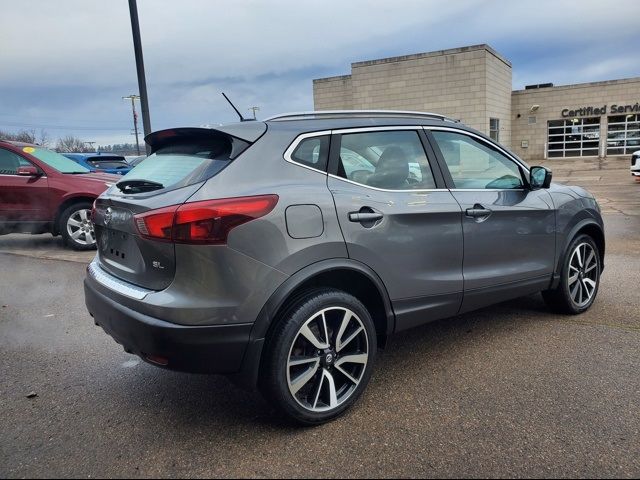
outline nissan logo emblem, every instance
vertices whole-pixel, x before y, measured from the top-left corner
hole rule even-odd
[[[104,221],[105,225],[108,225],[110,222],[112,218],[112,215],[113,211],[111,207],[108,207],[105,212]]]

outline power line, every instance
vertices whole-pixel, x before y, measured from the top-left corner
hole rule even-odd
[[[131,100],[133,117],[133,122],[136,140],[137,155],[140,155],[139,135],[138,132],[138,118],[137,113],[135,107],[135,101],[136,99],[140,100],[141,96],[134,94],[130,94],[132,95],[122,97],[123,99],[127,99]]]
[[[60,119],[61,115],[51,116],[37,114],[37,116],[29,115],[9,115],[4,113],[0,113],[0,121],[16,122],[23,123],[30,123],[44,121],[46,122],[51,121],[55,124]],[[114,120],[105,120],[94,118],[80,118],[74,117],[74,121],[90,124],[110,123]],[[95,116],[103,115],[103,112],[96,112]]]
[[[96,128],[84,126],[58,125],[48,125],[42,124],[24,123],[10,122],[0,121],[0,126],[7,126],[25,128],[41,128],[53,130],[72,130],[95,131],[120,131],[124,132],[129,130],[128,128],[114,127],[104,127]]]

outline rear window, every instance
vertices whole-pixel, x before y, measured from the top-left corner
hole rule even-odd
[[[205,138],[185,139],[163,146],[136,166],[126,175],[122,178],[121,182],[138,180],[161,184],[163,189],[173,189],[191,185],[209,179],[217,174],[251,144],[239,139],[225,135],[216,135]],[[137,193],[132,189],[129,193]]]
[[[120,168],[129,168],[130,166],[126,161],[115,158],[108,159],[96,158],[88,159],[88,163],[94,167],[99,168],[105,169]]]

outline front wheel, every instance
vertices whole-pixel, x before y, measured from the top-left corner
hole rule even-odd
[[[64,244],[76,250],[91,250],[96,248],[96,241],[93,224],[91,218],[91,203],[85,202],[80,202],[70,206],[61,214],[60,219],[59,230],[63,238]]]
[[[564,260],[560,283],[555,289],[543,292],[543,297],[547,304],[554,309],[563,313],[574,314],[579,314],[590,308],[596,297],[599,288],[601,269],[601,259],[599,250],[597,245],[589,235],[584,234],[578,236],[571,242]]]
[[[368,384],[372,371],[377,348],[375,327],[369,313],[362,303],[354,297],[342,291],[331,289],[316,289],[299,298],[286,308],[269,338],[262,368],[261,388],[266,397],[288,417],[300,423],[311,425],[321,424],[338,417],[354,404]]]

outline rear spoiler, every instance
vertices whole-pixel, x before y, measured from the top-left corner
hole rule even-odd
[[[246,123],[235,123],[221,126],[214,128],[192,127],[181,127],[157,131],[150,134],[145,137],[145,141],[151,148],[152,153],[165,146],[179,140],[197,137],[209,137],[213,138],[222,136],[240,140],[244,143],[253,143],[259,139],[267,130],[267,125],[263,122],[248,122]]]

